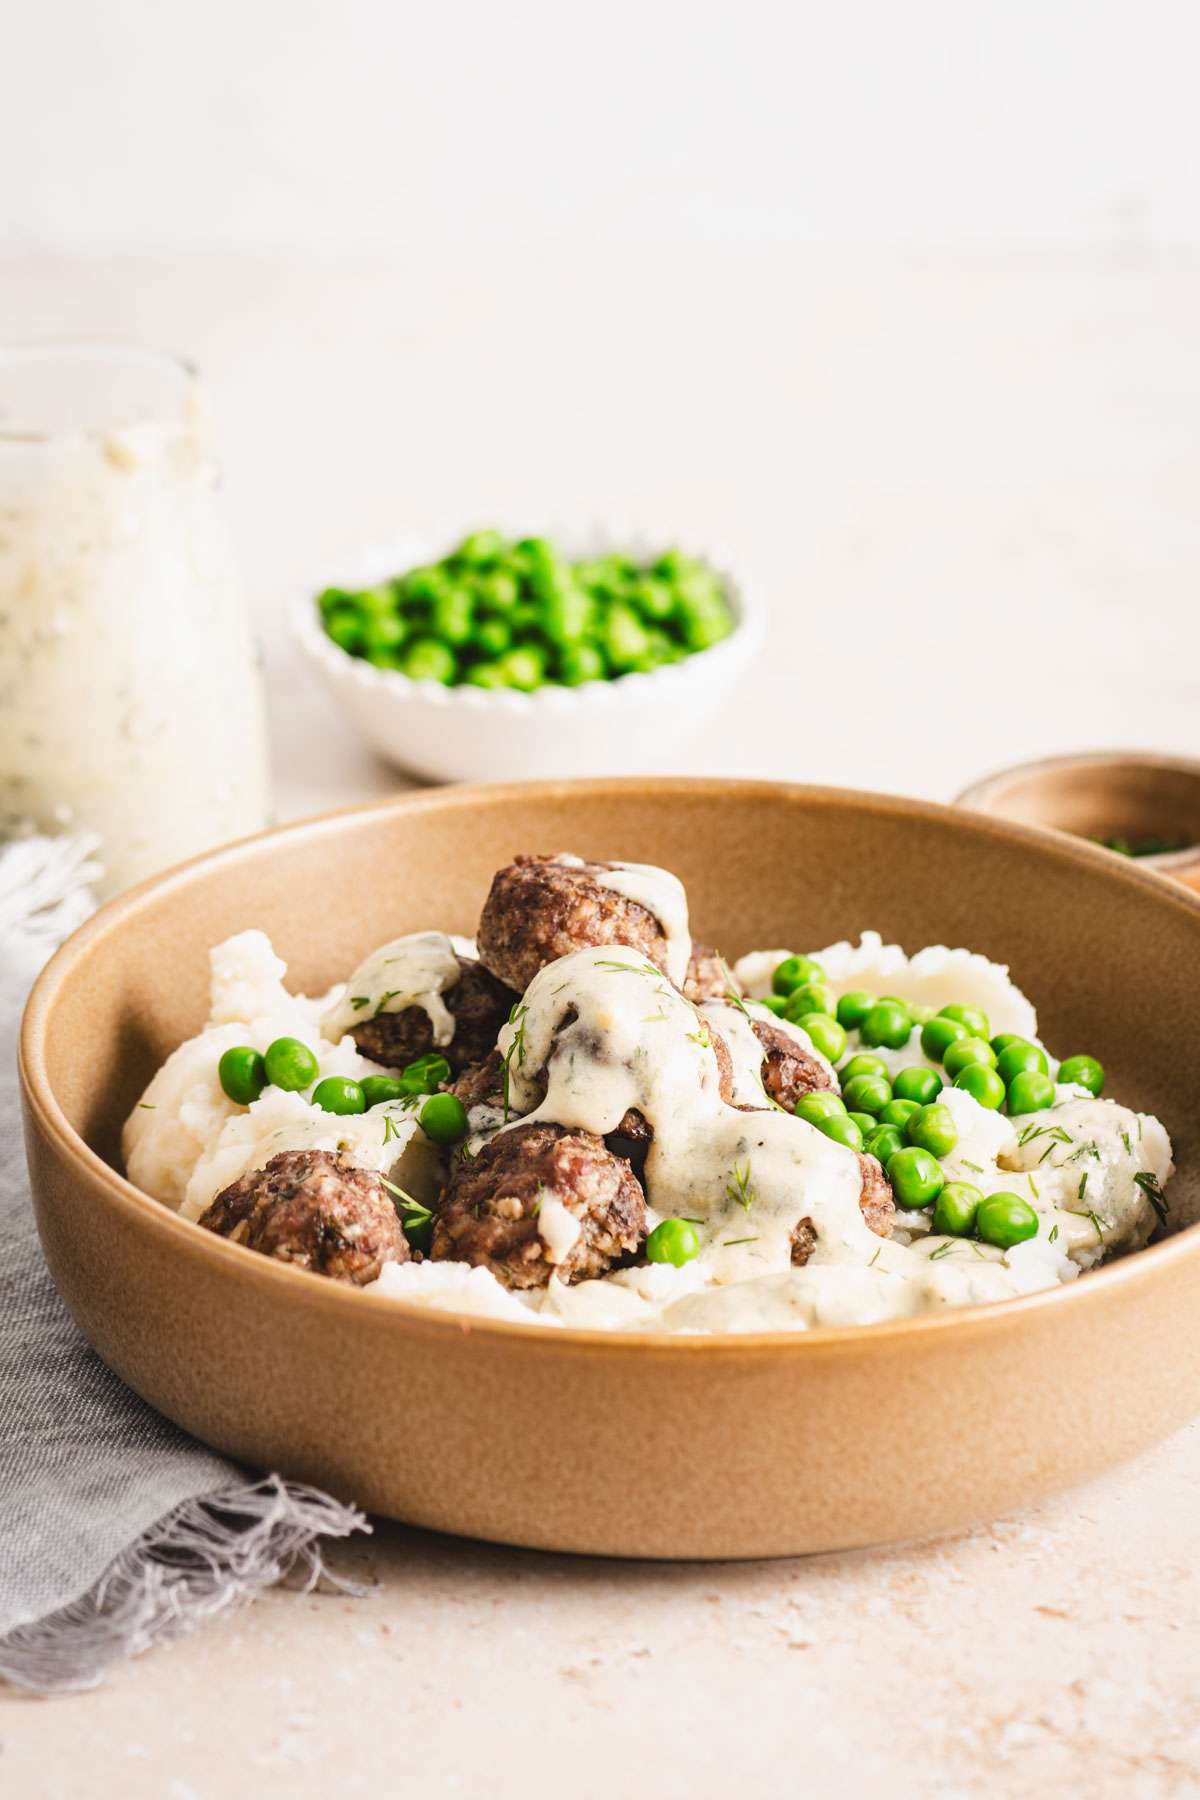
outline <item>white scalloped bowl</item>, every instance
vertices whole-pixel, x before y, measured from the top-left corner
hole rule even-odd
[[[626,675],[573,688],[552,686],[529,693],[416,681],[348,654],[325,635],[312,597],[296,611],[295,635],[308,661],[374,750],[393,765],[435,780],[468,781],[650,772],[662,768],[672,752],[697,734],[722,703],[762,644],[763,621],[734,576],[715,556],[705,558],[723,579],[735,624],[730,636],[715,646],[651,673]],[[341,562],[326,585],[367,586],[447,552],[414,539],[371,548]],[[590,533],[573,554],[588,556],[619,548],[633,554],[653,554],[651,543],[639,534]]]

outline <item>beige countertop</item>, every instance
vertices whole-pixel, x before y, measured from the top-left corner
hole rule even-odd
[[[1198,268],[1159,261],[1052,255],[843,257],[784,249],[619,257],[599,277],[577,248],[573,259],[488,251],[488,283],[464,254],[355,269],[263,259],[114,259],[75,264],[31,252],[2,267],[11,334],[113,333],[186,347],[209,375],[224,449],[228,504],[267,658],[282,817],[403,786],[349,739],[287,644],[286,611],[338,548],[425,524],[448,532],[486,519],[635,518],[681,541],[719,542],[750,575],[769,615],[771,642],[755,680],[676,766],[949,795],[992,766],[1052,750],[1123,743],[1196,751],[1200,544]],[[772,1564],[636,1566],[549,1557],[427,1537],[390,1526],[331,1560],[375,1585],[367,1600],[275,1593],[118,1672],[105,1690],[46,1703],[0,1697],[0,1795],[218,1800],[244,1794],[688,1795],[1189,1794],[1200,1788],[1199,1426],[1127,1469],[1028,1513],[941,1543]],[[1046,1371],[1046,1379],[1103,1379],[1103,1371]]]

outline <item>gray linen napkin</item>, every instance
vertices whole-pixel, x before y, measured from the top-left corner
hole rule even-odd
[[[54,945],[90,912],[88,845],[72,840],[28,839],[0,852],[0,1677],[42,1693],[95,1685],[115,1662],[164,1641],[289,1575],[309,1589],[325,1576],[317,1538],[370,1528],[361,1514],[310,1487],[252,1475],[191,1439],[130,1392],[92,1351],[69,1317],[44,1268],[33,1219],[21,1135],[15,1055],[20,1013],[33,976]]]

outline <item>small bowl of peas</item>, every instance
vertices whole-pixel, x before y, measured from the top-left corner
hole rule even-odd
[[[762,641],[761,623],[734,577],[713,559],[636,537],[513,538],[491,528],[471,533],[440,554],[416,540],[371,550],[340,570],[340,579],[305,602],[298,619],[298,640],[311,663],[376,752],[393,764],[436,781],[647,772],[707,723]]]

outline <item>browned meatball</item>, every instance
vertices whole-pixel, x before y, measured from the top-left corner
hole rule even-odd
[[[499,1106],[503,1105],[503,1064],[499,1049],[493,1049],[482,1061],[474,1064],[462,1071],[452,1085],[451,1090],[468,1109],[480,1105]]]
[[[693,942],[683,990],[687,998],[698,1004],[708,1001],[725,999],[731,994],[740,995],[742,990],[727,963],[716,951],[701,943]]]
[[[521,1289],[545,1286],[554,1272],[569,1283],[601,1275],[622,1257],[635,1251],[646,1234],[644,1194],[627,1161],[609,1152],[600,1137],[550,1124],[534,1123],[499,1132],[471,1159],[456,1163],[438,1206],[433,1227],[432,1258],[462,1261],[486,1267],[507,1287]],[[548,1198],[561,1202],[580,1224],[580,1233],[562,1261],[553,1265],[538,1230],[538,1212]]]
[[[435,1046],[429,1015],[417,1005],[397,1012],[383,1012],[354,1026],[351,1033],[363,1055],[383,1065],[397,1069],[434,1050],[440,1050],[456,1073],[486,1058],[495,1045],[500,1028],[507,1019],[517,996],[500,982],[479,962],[459,956],[459,980],[442,994],[443,1002],[456,1021],[454,1034],[448,1046]]]
[[[752,1019],[752,1028],[764,1051],[762,1078],[767,1094],[787,1111],[793,1111],[798,1100],[804,1095],[816,1091],[833,1090],[837,1087],[824,1063],[811,1052],[803,1048],[789,1032],[771,1021]]]
[[[360,1287],[376,1279],[385,1263],[408,1261],[410,1250],[395,1209],[375,1173],[356,1166],[345,1155],[318,1149],[278,1153],[261,1169],[252,1170],[219,1193],[199,1220],[199,1225],[268,1256]]]
[[[665,974],[667,969],[667,941],[659,921],[646,907],[599,883],[595,876],[612,865],[593,863],[574,864],[546,855],[521,855],[494,876],[479,924],[478,939],[480,958],[500,981],[523,992],[542,967],[561,957],[584,948],[618,944],[640,951]]]
[[[871,1155],[859,1152],[858,1157],[862,1178],[862,1185],[859,1203],[865,1222],[876,1235],[887,1239],[892,1233],[895,1211],[891,1188],[881,1164]],[[799,1222],[792,1232],[791,1262],[797,1267],[807,1263],[816,1245],[818,1235],[811,1218],[806,1217]]]

